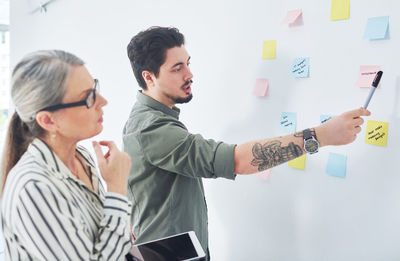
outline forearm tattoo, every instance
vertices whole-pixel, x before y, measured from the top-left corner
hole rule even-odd
[[[258,171],[262,171],[278,165],[298,157],[303,154],[302,148],[298,145],[291,141],[287,146],[281,146],[281,142],[277,140],[274,140],[263,145],[259,143],[255,143],[252,149],[252,151],[254,158],[251,163],[251,165],[258,167]]]

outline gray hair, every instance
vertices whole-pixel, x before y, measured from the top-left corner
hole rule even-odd
[[[26,123],[30,130],[41,129],[36,122],[35,117],[37,112],[46,107],[61,103],[63,97],[66,91],[68,78],[74,66],[85,65],[81,59],[70,53],[59,50],[44,50],[34,52],[27,55],[16,65],[13,71],[12,76],[11,96],[12,100],[15,105],[17,113],[21,120]]]

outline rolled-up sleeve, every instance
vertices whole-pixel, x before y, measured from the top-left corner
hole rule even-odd
[[[201,135],[189,133],[184,125],[179,120],[168,120],[162,119],[147,128],[141,130],[139,137],[140,146],[145,157],[151,164],[167,171],[191,177],[217,178],[221,177],[229,179],[235,179],[234,168],[234,158],[233,153],[235,145],[215,141],[211,139],[204,139]]]
[[[237,145],[228,144],[221,142],[220,142],[216,150],[215,155],[214,165],[215,173],[221,173],[220,177],[223,177],[229,179],[233,179],[237,176],[234,173],[234,147]]]

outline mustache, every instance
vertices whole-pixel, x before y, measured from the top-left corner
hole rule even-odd
[[[190,84],[193,83],[193,80],[191,79],[185,82],[185,84],[181,87],[185,87]]]

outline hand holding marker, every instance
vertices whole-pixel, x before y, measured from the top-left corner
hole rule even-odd
[[[367,109],[367,107],[379,83],[383,73],[382,71],[378,71],[375,77],[371,87],[370,92],[365,103],[363,107],[365,109]]]

